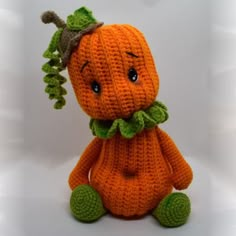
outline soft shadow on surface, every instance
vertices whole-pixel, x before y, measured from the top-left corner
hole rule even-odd
[[[107,236],[136,235],[141,236],[148,235],[152,236],[156,235],[179,236],[199,235],[208,236],[222,236],[217,232],[223,232],[223,229],[228,230],[234,230],[234,220],[229,217],[235,217],[235,202],[236,194],[230,192],[222,178],[217,172],[213,175],[213,171],[211,167],[202,163],[196,158],[187,158],[193,169],[194,175],[194,179],[190,187],[185,192],[191,200],[192,206],[192,212],[186,225],[174,229],[164,228],[150,215],[138,220],[126,220],[114,217],[109,214],[106,215],[96,222],[91,224],[85,224],[78,221],[70,214],[69,203],[71,191],[67,183],[68,175],[75,161],[75,158],[59,166],[54,166],[36,165],[34,161],[30,161],[26,160],[13,166],[5,166],[5,173],[1,172],[0,193],[0,207],[1,212],[0,217],[4,217],[5,221],[0,221],[0,225],[7,233],[13,230],[24,230],[24,236],[29,236],[56,235],[60,236],[71,235],[88,235]],[[230,236],[235,234],[223,234],[226,236]],[[7,180],[8,185],[4,185]],[[15,224],[15,228],[11,227]]]
[[[162,0],[142,0],[143,4],[143,5],[147,6],[152,7],[160,2]]]
[[[151,215],[135,220],[127,220],[115,217],[109,214],[106,215],[94,223],[89,224],[85,224],[78,221],[71,215],[69,208],[69,202],[71,191],[67,184],[67,177],[71,164],[74,160],[60,166],[54,167],[48,167],[26,163],[23,169],[25,169],[25,182],[26,189],[24,190],[25,198],[25,213],[24,221],[27,222],[26,227],[27,236],[35,232],[36,236],[41,234],[48,235],[66,235],[69,233],[81,233],[92,234],[96,231],[96,235],[102,236],[111,235],[118,236],[126,234],[142,236],[147,235],[153,236],[158,234],[162,235],[173,236],[194,235],[193,230],[196,235],[208,235],[208,219],[211,218],[212,207],[211,202],[211,184],[210,173],[207,168],[203,166],[195,158],[187,158],[194,171],[195,175],[193,183],[185,193],[190,197],[192,204],[192,212],[187,224],[181,227],[171,229],[162,227]],[[18,172],[23,172],[20,168]]]

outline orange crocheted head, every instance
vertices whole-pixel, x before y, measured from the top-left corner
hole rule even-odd
[[[78,46],[72,54],[68,63],[68,69],[71,81],[78,101],[81,106],[88,115],[96,119],[109,120],[113,120],[117,118],[127,118],[136,111],[149,107],[154,101],[158,91],[159,84],[159,80],[151,53],[144,37],[142,33],[135,28],[129,25],[107,25],[96,29],[93,33],[87,34],[83,36]]]

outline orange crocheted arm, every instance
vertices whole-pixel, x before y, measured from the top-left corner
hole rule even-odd
[[[180,190],[185,189],[189,186],[192,181],[193,175],[191,167],[189,165],[184,159],[180,152],[171,138],[167,133],[163,131],[158,127],[157,128],[157,133],[161,147],[162,152],[165,158],[166,158],[172,169],[172,175],[171,177],[173,185],[175,189]]]
[[[100,153],[102,145],[102,140],[96,137],[93,140],[87,147],[84,152],[80,158],[80,159],[72,171],[69,177],[69,185],[72,190],[78,186],[79,185],[83,184],[87,184],[89,183],[89,179],[88,178],[89,172],[94,163],[97,159]]]

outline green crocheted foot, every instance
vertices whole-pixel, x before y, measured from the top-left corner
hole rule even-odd
[[[159,221],[161,225],[168,227],[177,227],[186,223],[186,222],[191,211],[191,206],[189,198],[183,193],[178,193],[172,193],[166,196],[160,203],[156,209],[152,213],[155,218]]]
[[[106,212],[103,206],[101,198],[99,195],[91,186],[87,185],[80,185],[73,190],[70,201],[70,208],[72,212],[73,215],[79,220],[85,222],[92,222],[99,219],[100,217],[106,213]]]

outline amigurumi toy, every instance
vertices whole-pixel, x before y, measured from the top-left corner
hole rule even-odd
[[[43,80],[48,84],[45,90],[49,95],[49,99],[56,99],[55,108],[60,110],[65,104],[64,96],[67,92],[61,85],[67,80],[59,73],[68,67],[69,76],[78,102],[84,111],[91,117],[90,128],[95,137],[85,150],[69,177],[69,184],[72,190],[70,205],[72,214],[79,220],[85,222],[91,222],[97,220],[107,212],[124,218],[135,218],[150,213],[163,225],[169,227],[174,227],[184,224],[187,220],[190,213],[190,199],[182,192],[172,192],[173,187],[177,190],[187,189],[192,180],[192,171],[172,140],[158,125],[166,121],[168,117],[166,106],[155,100],[159,87],[159,79],[149,47],[142,33],[131,25],[121,24],[104,25],[95,19],[91,11],[83,6],[68,17],[66,23],[52,11],[45,12],[42,16],[43,23],[54,23],[58,28],[44,54],[49,60],[42,68],[46,75]]]

